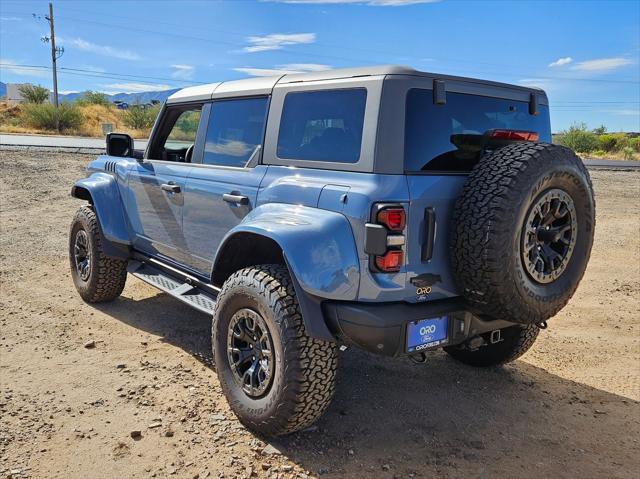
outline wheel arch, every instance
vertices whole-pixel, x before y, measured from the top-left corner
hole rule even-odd
[[[350,224],[342,214],[315,208],[278,204],[271,204],[258,207],[226,235],[216,253],[211,274],[211,282],[218,287],[235,271],[244,267],[260,264],[284,264],[288,268],[304,318],[305,326],[309,335],[326,340],[335,340],[324,322],[321,306],[325,299],[344,300],[353,300],[357,298],[359,283],[359,261]]]
[[[71,196],[89,202],[96,214],[106,256],[118,258],[128,258],[129,254],[130,239],[124,212],[124,205],[122,201],[116,179],[111,175],[104,173],[95,173],[90,176],[76,182],[71,189]]]

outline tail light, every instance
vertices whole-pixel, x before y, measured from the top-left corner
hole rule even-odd
[[[404,252],[401,250],[391,250],[386,252],[383,256],[375,256],[375,262],[376,266],[380,271],[387,272],[396,272],[400,270],[403,263],[404,257]]]
[[[514,141],[528,141],[533,142],[538,141],[540,135],[536,132],[530,131],[506,130],[497,129],[490,132],[490,138],[499,139],[509,140]]]
[[[400,271],[404,262],[404,250],[405,238],[403,234],[406,224],[406,213],[402,205],[392,204],[379,204],[374,206],[373,217],[373,222],[365,224],[365,252],[370,255],[370,268],[375,272],[392,273]]]
[[[400,232],[404,229],[406,222],[406,215],[403,207],[386,207],[379,210],[377,214],[377,223],[384,225],[391,231]]]

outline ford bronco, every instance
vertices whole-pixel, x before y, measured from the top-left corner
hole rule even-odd
[[[145,151],[137,151],[129,135],[109,133],[105,153],[89,164],[87,177],[72,186],[72,195],[89,203],[78,210],[70,229],[69,252],[73,281],[83,300],[92,303],[114,300],[122,293],[128,273],[211,316],[213,356],[220,383],[234,413],[249,428],[268,435],[282,435],[306,428],[327,409],[334,390],[338,349],[350,344],[376,354],[425,360],[427,352],[441,347],[453,358],[471,366],[492,366],[515,360],[531,347],[541,329],[570,300],[587,266],[594,234],[595,207],[590,178],[580,159],[569,149],[551,144],[548,98],[542,90],[391,66],[348,69],[231,81],[186,88],[170,96],[159,113]]]

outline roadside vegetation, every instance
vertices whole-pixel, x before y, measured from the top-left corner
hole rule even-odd
[[[110,124],[113,131],[126,133],[135,138],[148,138],[161,105],[147,106],[133,104],[127,109],[118,109],[102,92],[88,91],[72,103],[61,103],[58,112],[61,134],[97,137],[104,137],[103,124]],[[569,147],[583,157],[597,157],[632,160],[640,158],[640,133],[608,132],[604,125],[590,130],[585,123],[576,123],[569,128],[554,135],[553,142]],[[21,104],[13,105],[0,100],[0,131],[10,133],[55,134],[56,115],[53,105],[49,103],[49,91],[42,86],[26,85],[19,90],[25,101]],[[178,121],[179,132],[174,131],[175,139],[192,138],[197,128],[199,115],[182,117]]]
[[[58,114],[61,134],[95,137],[104,137],[103,124],[110,124],[113,131],[126,133],[135,138],[147,138],[161,105],[147,106],[132,104],[125,110],[118,109],[103,93],[87,91],[78,99],[73,102],[60,103]],[[8,133],[49,134],[56,134],[56,114],[53,105],[48,102],[49,94],[45,88],[30,85],[24,90],[20,90],[25,102],[19,104],[11,104],[5,101],[0,101],[0,131]]]
[[[583,157],[601,157],[630,160],[636,159],[640,154],[640,135],[631,133],[609,133],[604,125],[592,130],[589,129],[585,123],[578,123],[573,125],[568,129],[560,132],[553,137],[553,142],[571,148]]]

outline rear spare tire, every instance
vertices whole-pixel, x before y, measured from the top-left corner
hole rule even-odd
[[[581,160],[569,149],[555,145],[539,143],[515,143],[483,156],[470,174],[456,203],[453,219],[450,249],[454,274],[463,295],[477,312],[495,318],[525,324],[540,324],[557,313],[572,297],[584,273],[592,247],[595,223],[595,204],[590,178]]]

